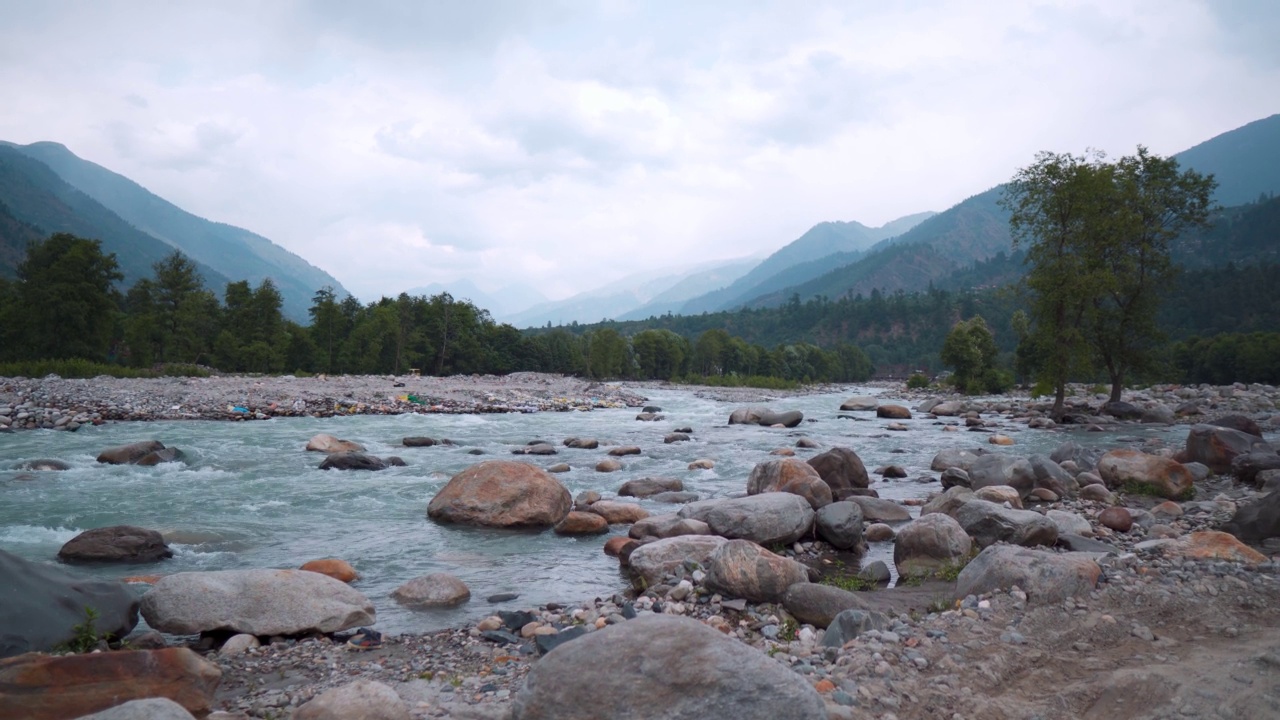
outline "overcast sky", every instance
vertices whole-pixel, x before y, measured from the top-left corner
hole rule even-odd
[[[1272,0],[1044,2],[727,2],[329,0],[313,2],[0,1],[0,138],[19,143],[54,140],[197,214],[259,232],[329,272],[363,300],[465,276],[486,290],[518,280],[558,298],[643,269],[773,251],[822,220],[855,220],[874,225],[920,210],[939,210],[1006,180],[1038,150],[1131,152],[1138,142],[1166,155],[1280,110],[1280,4]]]

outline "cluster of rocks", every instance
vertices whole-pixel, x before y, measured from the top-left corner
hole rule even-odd
[[[201,378],[122,379],[103,376],[91,379],[66,379],[53,375],[42,378],[0,378],[0,431],[39,428],[74,430],[87,423],[183,419],[246,420],[301,416],[320,417],[356,414],[446,413],[494,413],[585,410],[643,406],[645,398],[624,387],[538,373],[517,373],[506,376],[400,377],[338,376],[249,378],[241,376],[217,376]]]

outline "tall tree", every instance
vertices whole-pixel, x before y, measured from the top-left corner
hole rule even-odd
[[[18,268],[17,300],[23,308],[19,318],[20,353],[30,358],[51,359],[81,358],[98,361],[105,359],[112,339],[115,315],[118,311],[118,294],[112,286],[122,277],[114,254],[103,254],[99,241],[59,233],[30,245],[24,260]]]
[[[957,388],[968,394],[1000,391],[996,363],[999,351],[992,334],[984,319],[979,315],[967,320],[956,323],[944,341],[940,356],[943,363],[954,369],[953,381]]]

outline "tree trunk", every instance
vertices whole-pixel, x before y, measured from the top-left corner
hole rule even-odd
[[[1059,382],[1056,386],[1054,405],[1051,411],[1051,419],[1056,423],[1060,423],[1065,413],[1065,382]]]
[[[1111,385],[1111,390],[1109,402],[1120,402],[1123,388],[1123,373],[1110,373]]]

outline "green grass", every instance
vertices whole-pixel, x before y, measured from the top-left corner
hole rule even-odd
[[[878,585],[872,581],[857,575],[836,575],[824,577],[820,580],[820,584],[828,585],[852,592],[859,592],[872,591],[877,589]]]
[[[720,387],[745,387],[761,389],[792,390],[800,388],[802,383],[781,378],[766,376],[742,376],[731,374],[730,375],[714,376],[689,375],[682,378],[673,378],[672,382],[676,384],[697,385]]]
[[[100,636],[95,626],[96,621],[100,616],[94,608],[85,606],[84,610],[86,621],[72,627],[74,635],[72,639],[60,645],[58,650],[79,654],[89,652],[95,649],[101,641],[112,639],[112,635],[108,633]]]
[[[1134,480],[1130,480],[1125,482],[1121,489],[1125,494],[1164,498],[1166,497],[1155,485]],[[1173,499],[1185,501],[1193,499],[1195,495],[1195,488],[1191,487]]]

